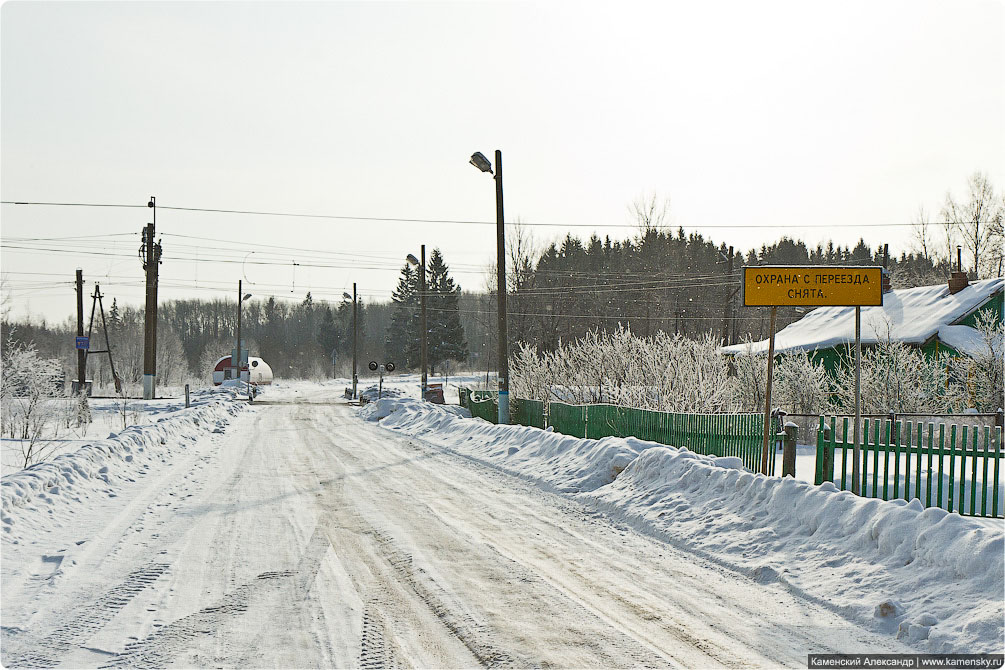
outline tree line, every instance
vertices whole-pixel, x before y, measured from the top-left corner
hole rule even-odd
[[[966,251],[964,268],[971,278],[1002,275],[1005,194],[995,190],[985,174],[975,173],[968,181],[965,195],[947,194],[934,224],[921,207],[913,225],[914,248],[884,257],[882,243],[871,246],[863,237],[852,247],[828,243],[814,246],[787,236],[744,252],[705,238],[701,233],[669,228],[669,201],[652,196],[638,198],[630,207],[638,231],[620,240],[593,235],[585,240],[573,235],[539,246],[526,228],[516,224],[508,233],[507,294],[510,352],[523,342],[546,353],[595,331],[614,332],[621,326],[644,338],[666,333],[697,339],[708,335],[720,344],[767,337],[767,311],[742,309],[737,291],[743,265],[887,265],[894,289],[944,283],[955,266],[957,243]],[[352,301],[318,301],[308,293],[301,299],[252,300],[243,304],[242,334],[249,349],[269,362],[278,377],[318,378],[350,375],[352,348]],[[431,370],[438,372],[461,366],[476,370],[495,370],[497,343],[494,267],[488,270],[485,291],[461,291],[439,250],[434,248],[427,267],[427,327]],[[184,379],[207,379],[215,361],[233,350],[237,304],[228,299],[168,301],[159,306],[157,368],[161,383],[179,383]],[[392,361],[403,371],[419,367],[419,275],[417,267],[405,264],[390,302],[360,302],[358,352],[361,370],[369,360]],[[67,377],[75,375],[74,320],[55,325],[28,319],[12,320],[7,312],[3,320],[4,341],[34,342],[41,355],[61,360]],[[129,385],[142,380],[143,309],[119,305],[113,300],[108,316],[118,375]],[[97,384],[106,385],[112,382],[104,357],[95,357],[89,365]],[[777,329],[803,316],[797,308],[779,308]]]

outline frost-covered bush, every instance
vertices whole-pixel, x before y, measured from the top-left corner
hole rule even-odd
[[[790,414],[821,414],[829,412],[832,382],[822,363],[815,362],[809,352],[797,351],[781,355],[776,363],[774,371],[772,404],[783,409]]]
[[[33,343],[24,343],[8,339],[2,355],[2,371],[0,375],[0,403],[4,436],[19,440],[24,467],[40,460],[42,455],[39,443],[50,420],[56,417],[47,405],[55,397],[60,395],[61,370],[58,361],[41,357]]]
[[[731,363],[734,371],[732,382],[734,401],[734,407],[737,411],[756,412],[763,412],[765,404],[764,396],[766,384],[766,365],[767,357],[766,353],[754,353],[751,342],[747,340],[744,344],[744,352],[733,356]]]
[[[960,410],[962,402],[962,390],[960,385],[952,380],[947,362],[944,358],[926,356],[922,351],[886,337],[874,346],[863,350],[861,368],[861,411],[866,414],[903,413],[943,414]],[[836,390],[840,412],[849,413],[854,411],[855,376],[854,354],[849,348],[843,351],[836,378]]]
[[[628,329],[620,328],[616,331],[600,333],[593,331],[573,343],[562,343],[552,352],[540,353],[533,347],[523,345],[511,361],[511,390],[517,396],[549,401],[556,400],[577,403],[595,403],[602,402],[662,411],[703,413],[729,411],[733,405],[732,389],[727,360],[718,352],[718,343],[710,334],[697,339],[663,333],[647,338],[635,337]]]
[[[809,352],[795,351],[777,355],[773,371],[772,406],[780,408],[790,414],[820,414],[830,411],[830,399],[833,383],[822,363],[815,362]],[[763,412],[765,408],[764,396],[767,372],[767,356],[765,352],[754,353],[748,343],[747,351],[733,357],[734,376],[732,380],[736,411]]]
[[[976,329],[979,334],[981,343],[979,348],[972,356],[955,359],[953,365],[953,374],[964,385],[966,393],[966,405],[980,412],[995,412],[1005,404],[1005,360],[1003,342],[1005,338],[1005,327],[1002,320],[992,313],[983,313],[977,316]]]

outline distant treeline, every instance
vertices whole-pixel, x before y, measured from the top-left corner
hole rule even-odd
[[[540,250],[533,247],[522,229],[510,235],[508,268],[508,331],[512,344],[527,342],[546,352],[596,329],[614,331],[621,324],[644,337],[661,331],[695,337],[706,333],[735,342],[746,336],[761,339],[767,332],[765,309],[744,309],[739,305],[738,276],[743,264],[883,264],[882,248],[871,249],[862,239],[853,249],[829,244],[812,248],[788,237],[745,253],[734,252],[731,276],[726,245],[716,245],[699,234],[650,226],[632,238],[615,241],[594,236],[585,241],[571,235]],[[248,300],[242,310],[242,335],[251,351],[269,362],[278,377],[324,377],[349,375],[352,351],[352,303],[317,301],[308,294],[301,300]],[[159,306],[158,375],[161,384],[181,383],[185,379],[208,379],[213,363],[233,349],[236,326],[236,305],[233,299],[167,301]],[[461,291],[445,278],[437,314],[444,315],[447,307],[460,319],[461,339],[450,355],[466,355],[466,361],[440,360],[438,370],[461,366],[477,370],[496,368],[496,295]],[[414,313],[418,303],[411,298],[404,303],[372,302],[359,305],[359,356],[361,371],[369,360],[394,360],[402,368],[416,368]],[[107,314],[117,374],[129,384],[142,380],[143,309],[120,306],[114,299]],[[55,325],[32,319],[16,321],[3,319],[3,341],[34,341],[42,356],[59,358],[68,377],[75,376],[74,320]],[[888,258],[894,288],[940,283],[948,279],[949,265],[916,254],[902,254]],[[88,375],[100,385],[112,383],[105,356],[91,356]],[[793,309],[779,311],[779,328],[802,316]],[[393,323],[410,324],[411,337],[394,337]],[[410,310],[412,315],[395,319],[395,310]],[[456,332],[457,325],[444,324],[445,332]],[[487,275],[486,285],[494,286],[494,274]]]

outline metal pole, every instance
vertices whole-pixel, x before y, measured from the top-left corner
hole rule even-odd
[[[426,300],[427,287],[426,278],[425,244],[421,246],[420,271],[420,306],[421,350],[421,382],[422,400],[425,402],[428,388],[427,369],[428,364],[427,333]]]
[[[76,290],[77,312],[77,336],[84,337],[83,322],[83,284],[82,269],[76,269]],[[86,352],[82,349],[77,349],[78,389],[78,394],[86,394],[85,384],[86,370]]]
[[[502,155],[500,150],[495,150],[495,166],[497,229],[497,285],[498,307],[498,361],[499,387],[498,424],[509,424],[510,420],[509,409],[509,397],[508,352],[507,348],[508,341],[506,303],[505,240],[503,194],[503,176]]]
[[[241,361],[242,357],[241,346],[241,330],[242,284],[242,280],[239,279],[237,313],[237,322],[236,335],[237,345],[236,347],[237,361],[232,360],[232,366],[236,368],[234,379],[240,380],[241,376]]]
[[[358,329],[357,310],[358,306],[356,284],[354,281],[353,288],[353,349],[352,372],[352,377],[353,399],[357,399],[357,351]]]
[[[855,310],[855,414],[853,436],[852,490],[853,494],[860,494],[860,440],[861,418],[861,399],[860,395],[861,387],[861,307],[856,305]]]
[[[768,475],[769,438],[771,419],[771,408],[773,365],[773,358],[775,339],[776,306],[772,306],[770,317],[770,332],[769,347],[767,363],[767,375],[765,399],[764,425],[762,449],[762,457],[761,472]]]

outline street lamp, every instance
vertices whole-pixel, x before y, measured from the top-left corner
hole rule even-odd
[[[410,254],[406,257],[407,262],[414,266],[419,266],[420,284],[420,320],[421,342],[421,398],[425,402],[427,393],[427,331],[426,308],[426,278],[425,245],[421,245],[421,260],[416,259],[414,255]]]
[[[357,308],[358,304],[356,294],[356,284],[354,281],[353,288],[353,295],[351,296],[344,291],[343,298],[353,300],[353,350],[352,373],[352,387],[353,399],[357,399],[357,345],[358,333]]]
[[[232,365],[236,371],[235,379],[240,380],[241,365],[242,361],[241,340],[241,321],[242,311],[241,306],[244,301],[252,297],[252,294],[243,294],[242,285],[242,280],[239,280],[238,295],[239,299],[237,309],[237,326],[236,333],[237,345],[235,351],[237,359],[236,362],[232,359]]]
[[[502,157],[500,150],[496,150],[494,179],[496,187],[497,260],[498,336],[499,341],[498,354],[499,395],[498,412],[498,424],[508,424],[510,420],[508,395],[509,389],[507,333],[505,257],[504,217],[503,198]],[[475,152],[471,157],[469,162],[482,172],[493,173],[492,165],[481,152]]]

